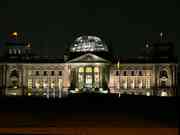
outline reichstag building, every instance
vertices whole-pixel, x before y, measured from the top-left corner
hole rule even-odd
[[[158,96],[175,96],[177,89],[177,59],[174,55],[174,44],[165,40],[161,39],[155,43],[145,45],[141,54],[137,57],[131,57],[127,58],[115,56],[113,55],[111,50],[107,44],[100,38],[96,36],[84,35],[77,37],[71,45],[67,45],[68,49],[64,53],[64,58],[46,56],[39,56],[34,54],[32,50],[32,44],[22,39],[17,38],[19,33],[14,32],[8,40],[4,44],[4,53],[0,60],[0,95],[15,96],[20,96],[24,95],[29,96],[34,96],[61,97],[69,94],[84,93],[95,93],[124,95],[135,95]]]

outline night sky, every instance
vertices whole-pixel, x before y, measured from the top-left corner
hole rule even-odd
[[[50,55],[63,56],[64,49],[70,45],[77,36],[85,34],[95,35],[101,37],[114,51],[114,55],[127,56],[137,54],[138,50],[145,45],[145,40],[156,41],[160,39],[159,34],[161,31],[167,34],[168,40],[175,43],[176,53],[180,56],[178,53],[180,41],[177,36],[180,31],[179,25],[180,23],[179,15],[180,11],[177,1],[179,0],[138,0],[108,1],[93,0],[89,1],[85,0],[0,0],[0,37],[1,49],[2,47],[2,43],[7,37],[7,32],[15,31],[24,32],[25,37],[33,42],[33,48],[39,55]]]

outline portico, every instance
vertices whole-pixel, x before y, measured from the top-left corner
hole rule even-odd
[[[90,53],[88,54],[86,54],[72,60],[67,62],[71,67],[71,88],[75,89],[82,90],[85,88],[90,89],[94,91],[96,89],[103,88],[103,84],[106,83],[107,77],[105,74],[103,74],[108,67],[109,63],[108,61],[100,57]]]

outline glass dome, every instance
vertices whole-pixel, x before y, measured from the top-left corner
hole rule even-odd
[[[70,48],[70,52],[97,52],[101,51],[108,52],[108,48],[106,44],[98,37],[94,36],[81,36],[77,38],[76,39],[73,44],[72,44]]]

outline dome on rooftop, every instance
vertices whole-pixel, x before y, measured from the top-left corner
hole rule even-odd
[[[70,47],[70,52],[99,52],[103,51],[104,52],[108,52],[108,48],[106,44],[98,37],[94,36],[81,36],[77,38],[76,38],[72,45]]]

